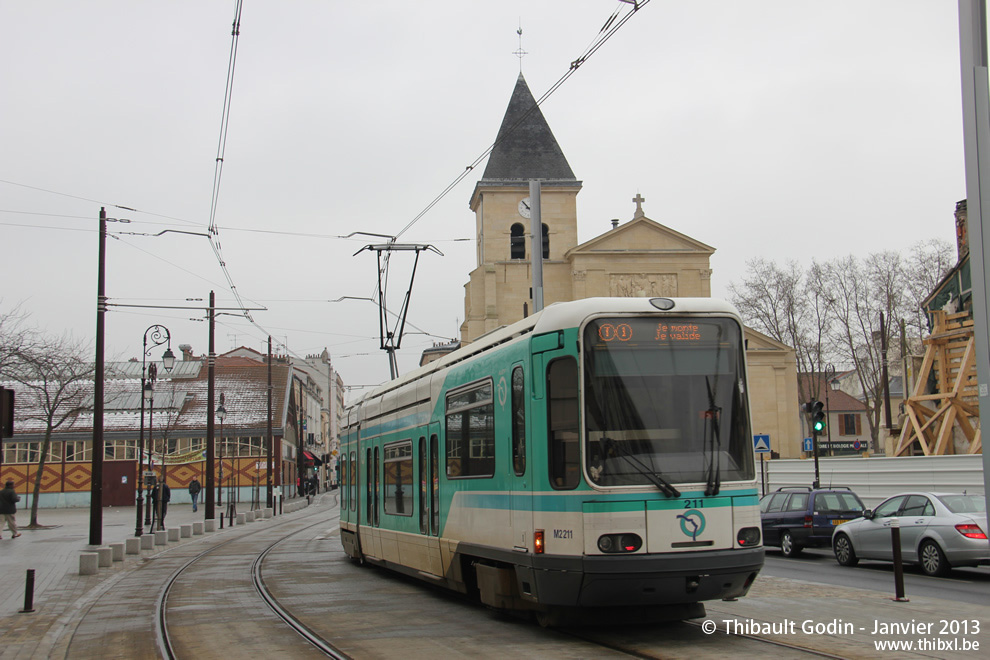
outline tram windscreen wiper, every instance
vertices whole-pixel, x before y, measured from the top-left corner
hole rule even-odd
[[[706,384],[709,401],[709,408],[705,413],[706,424],[710,423],[710,445],[708,439],[705,440],[706,447],[710,447],[710,452],[707,473],[705,496],[718,495],[720,490],[720,461],[721,447],[720,422],[721,408],[716,405],[715,398],[715,390],[710,380],[706,376]]]
[[[646,477],[657,486],[659,490],[669,497],[680,497],[680,492],[656,470],[652,469],[627,450],[621,445],[609,437],[603,437],[602,442],[606,456],[610,449],[623,458],[641,474]]]

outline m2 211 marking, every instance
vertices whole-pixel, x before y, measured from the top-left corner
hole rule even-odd
[[[683,505],[685,509],[693,509],[704,508],[705,504],[705,500],[701,499],[683,499]]]
[[[553,538],[558,539],[573,539],[573,530],[565,529],[553,529]]]

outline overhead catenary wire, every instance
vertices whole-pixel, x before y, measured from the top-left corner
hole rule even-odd
[[[572,61],[567,71],[537,100],[535,104],[514,123],[481,154],[473,161],[435,197],[404,227],[395,236],[396,240],[410,229],[448,194],[482,162],[486,159],[497,146],[537,109],[555,92],[595,53],[644,6],[651,0],[622,3],[631,5],[631,9],[616,21],[620,8],[617,8],[599,31],[598,35],[579,57]]]

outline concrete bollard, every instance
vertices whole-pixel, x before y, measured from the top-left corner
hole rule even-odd
[[[196,522],[192,523],[192,531],[193,535],[202,535],[204,532],[204,524],[201,520]]]
[[[80,554],[79,565],[79,575],[95,575],[98,571],[98,563],[99,557],[96,552],[83,552]]]
[[[265,519],[269,519],[273,516],[272,508],[265,508],[263,511],[263,516]]]
[[[98,556],[98,567],[109,567],[112,565],[113,557],[113,552],[111,548],[107,547],[100,547],[95,550]]]
[[[125,541],[125,550],[126,554],[131,555],[136,555],[140,553],[141,537],[128,537]]]
[[[125,543],[123,542],[110,543],[109,546],[112,552],[112,561],[114,562],[123,561],[125,553]]]
[[[245,517],[245,521],[249,523],[254,522],[255,518],[255,513],[252,511],[248,511],[244,513]]]
[[[168,542],[178,542],[180,538],[180,528],[166,528]]]
[[[239,513],[237,514],[236,515],[236,524],[241,525],[245,524],[246,520],[245,515],[244,513]]]
[[[180,534],[180,538],[190,538],[192,535],[192,524],[184,524],[179,526]]]
[[[210,533],[214,532],[216,529],[216,519],[208,519],[204,521],[204,528],[205,532]]]
[[[156,530],[154,533],[154,542],[155,546],[161,546],[167,544],[167,530]]]
[[[153,533],[143,534],[140,538],[140,544],[141,550],[152,550],[154,546],[155,537]]]

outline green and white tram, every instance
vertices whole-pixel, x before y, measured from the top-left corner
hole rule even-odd
[[[555,304],[526,319],[490,333],[464,347],[372,391],[348,408],[341,444],[341,539],[347,555],[480,597],[486,605],[509,610],[534,610],[545,622],[569,608],[655,606],[680,617],[703,616],[702,601],[746,595],[763,563],[742,324],[733,307],[716,299],[594,298]]]

